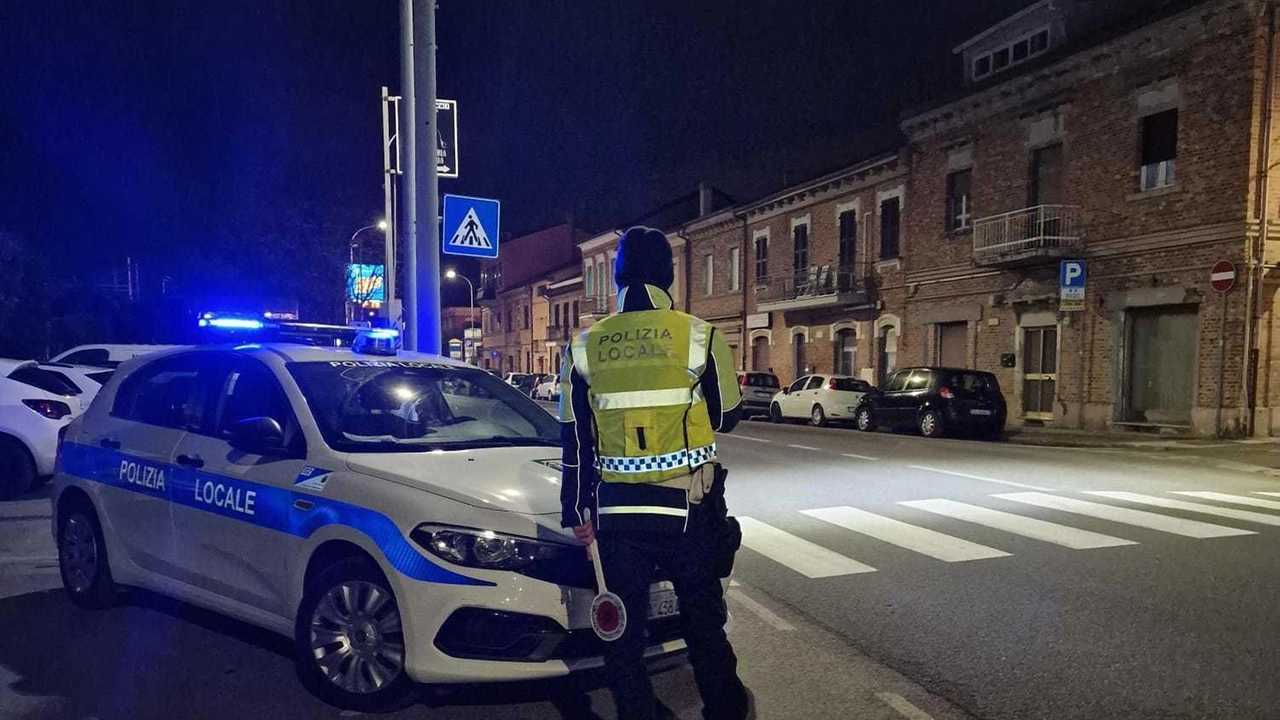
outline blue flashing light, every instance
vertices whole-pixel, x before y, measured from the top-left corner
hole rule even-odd
[[[206,320],[214,318],[214,314],[210,312],[205,312],[202,317]]]
[[[209,320],[205,318],[201,318],[198,322],[199,327],[207,327],[209,324]]]
[[[221,329],[242,329],[251,330],[262,329],[264,325],[262,320],[242,318],[215,318],[208,320],[208,324],[213,327]]]
[[[394,339],[399,337],[399,331],[395,329],[380,328],[382,329],[373,329],[366,332],[369,337],[373,339]]]

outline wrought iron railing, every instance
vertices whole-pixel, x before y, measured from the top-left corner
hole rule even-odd
[[[857,271],[853,267],[825,265],[810,267],[800,272],[775,275],[759,279],[756,286],[756,298],[758,303],[780,302],[810,298],[818,298],[855,292],[865,289],[865,284]]]
[[[1039,205],[976,220],[973,225],[973,250],[975,259],[994,258],[1040,250],[1075,249],[1080,246],[1080,207],[1068,205]]]

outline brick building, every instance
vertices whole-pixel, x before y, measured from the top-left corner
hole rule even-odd
[[[1229,260],[1244,271],[1259,228],[1258,182],[1267,73],[1268,3],[1221,0],[1130,22],[1107,17],[1096,3],[1043,1],[1032,6],[955,48],[965,71],[965,85],[955,97],[903,120],[912,159],[904,218],[906,302],[900,362],[967,366],[995,371],[1010,403],[1010,421],[1089,427],[1170,428],[1213,434],[1220,401],[1224,431],[1242,434],[1248,426],[1249,349],[1248,304],[1253,285],[1221,297],[1209,289],[1209,269],[1216,260]],[[1089,267],[1084,308],[1078,312],[1059,312],[1058,271],[1060,258],[1083,258]],[[1267,419],[1273,399],[1260,398]],[[1269,348],[1262,361],[1271,369]]]

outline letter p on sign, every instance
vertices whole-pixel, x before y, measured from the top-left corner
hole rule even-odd
[[[1065,288],[1084,288],[1086,280],[1086,266],[1084,260],[1062,260],[1060,266],[1060,287]]]

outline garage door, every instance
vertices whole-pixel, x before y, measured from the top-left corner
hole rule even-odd
[[[1126,422],[1178,425],[1189,425],[1194,395],[1195,370],[1198,356],[1197,334],[1198,315],[1196,306],[1174,306],[1131,310],[1126,315],[1126,357],[1124,377],[1124,418]]]
[[[945,323],[937,325],[937,364],[943,367],[964,368],[969,366],[966,360],[967,338],[967,323],[962,321],[957,323]]]

